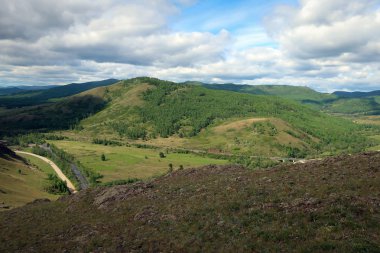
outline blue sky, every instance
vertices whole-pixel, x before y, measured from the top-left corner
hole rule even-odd
[[[193,5],[183,7],[181,10],[181,15],[172,19],[170,24],[170,28],[176,31],[181,31],[194,32],[198,31],[216,33],[223,29],[230,32],[231,36],[238,37],[249,34],[253,37],[252,34],[265,33],[265,30],[263,26],[263,18],[270,14],[273,8],[281,4],[292,5],[296,5],[298,1],[284,0],[269,0],[265,1],[261,0],[239,0],[235,1],[217,0],[205,0]],[[276,47],[277,43],[266,36],[264,41],[261,35],[260,41],[259,39],[246,40],[244,44],[239,46],[243,47],[262,46],[269,46]]]
[[[171,24],[172,28],[179,31],[193,31],[216,32],[222,29],[226,29],[232,32],[237,32],[243,28],[255,26],[262,26],[262,19],[272,11],[274,7],[281,4],[292,5],[296,5],[298,1],[284,0],[238,0],[234,1],[220,0],[204,0],[190,6],[183,7],[180,17]]]
[[[138,76],[151,76],[174,81],[195,80],[216,83],[234,82],[254,85],[265,84],[281,84],[307,86],[320,91],[330,92],[336,90],[369,90],[380,89],[380,0],[240,0],[236,1],[214,0],[92,0],[62,1],[40,0],[16,1],[0,0],[0,86],[63,84],[113,78],[123,79]]]

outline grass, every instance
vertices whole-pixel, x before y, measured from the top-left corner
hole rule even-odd
[[[352,115],[348,117],[346,115],[346,117],[356,123],[362,125],[371,126],[375,129],[377,129],[377,131],[372,131],[372,133],[368,135],[370,139],[375,141],[375,142],[379,144],[369,148],[368,150],[373,151],[379,151],[380,149],[380,116],[376,115],[368,116]]]
[[[28,161],[32,166],[37,168],[41,171],[46,174],[55,174],[55,172],[51,166],[47,163],[36,157],[26,154],[20,154],[21,157],[23,157],[28,160]]]
[[[41,170],[34,168],[28,166],[19,160],[11,159],[7,160],[7,159],[0,158],[0,203],[2,202],[12,208],[21,206],[36,199],[40,198],[57,199],[57,196],[48,193],[43,190],[44,183],[47,176],[45,171],[49,170],[42,164],[38,163],[38,161],[32,161],[32,164],[41,165]]]
[[[101,182],[108,182],[116,180],[132,178],[145,179],[159,176],[167,172],[170,162],[176,170],[181,164],[186,168],[200,166],[210,164],[224,164],[228,161],[209,158],[191,154],[184,154],[172,153],[166,154],[166,158],[159,158],[159,150],[143,149],[133,147],[117,146],[107,146],[75,141],[48,141],[51,143],[71,154],[84,166],[92,169],[100,173],[104,176]],[[106,156],[106,161],[101,160],[102,153]]]
[[[380,126],[380,116],[355,116],[357,117],[352,117],[353,121],[360,124],[366,124]]]

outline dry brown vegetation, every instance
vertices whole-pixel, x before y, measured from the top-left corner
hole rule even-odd
[[[59,201],[50,203],[36,203],[0,214],[0,252],[7,252],[53,252],[222,252],[380,252],[380,153],[364,153],[352,156],[344,156],[294,165],[283,165],[270,169],[253,171],[234,166],[208,166],[197,169],[189,169],[175,172],[149,182],[120,186],[96,188],[63,198]]]

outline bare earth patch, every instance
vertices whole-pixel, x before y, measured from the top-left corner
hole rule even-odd
[[[225,132],[229,130],[240,130],[249,127],[252,123],[259,122],[267,121],[270,119],[268,118],[249,118],[251,119],[240,120],[228,123],[223,124],[219,126],[213,128],[213,130],[217,133],[221,133]]]

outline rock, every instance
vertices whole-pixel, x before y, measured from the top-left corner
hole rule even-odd
[[[1,203],[0,204],[0,209],[10,209],[11,206],[6,204],[3,202]]]
[[[110,187],[106,188],[102,191],[99,192],[95,197],[93,203],[93,205],[97,206],[100,209],[105,209],[115,202],[117,202],[125,200],[130,197],[145,193],[148,189],[153,188],[153,185],[140,182],[130,185],[123,185]]]

